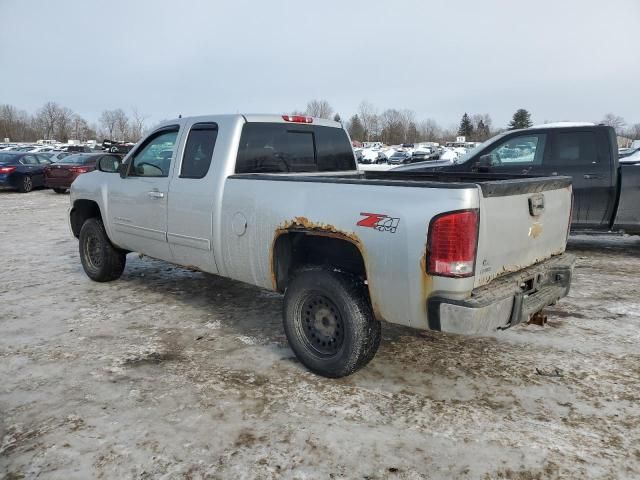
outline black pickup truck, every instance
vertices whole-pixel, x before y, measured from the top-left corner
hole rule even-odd
[[[474,172],[544,176],[572,176],[574,197],[572,231],[585,230],[621,230],[629,233],[640,234],[640,164],[619,162],[616,135],[614,129],[605,125],[560,123],[519,130],[508,131],[494,137],[470,151],[453,163],[441,161],[421,162],[399,167],[393,170],[424,172]]]

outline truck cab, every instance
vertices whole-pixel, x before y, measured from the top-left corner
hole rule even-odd
[[[640,230],[640,210],[635,206],[640,198],[636,192],[640,182],[640,168],[619,168],[616,134],[612,127],[587,123],[560,122],[532,127],[527,129],[508,131],[494,137],[470,151],[452,164],[417,164],[397,169],[407,171],[477,172],[518,175],[553,176],[571,176],[574,195],[572,221],[572,230],[606,230],[619,228],[632,232]],[[636,185],[635,192],[631,190],[630,185]]]

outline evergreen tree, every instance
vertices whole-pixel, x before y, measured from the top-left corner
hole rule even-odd
[[[358,115],[356,114],[352,116],[349,122],[348,129],[349,134],[352,140],[364,141],[366,138],[366,132],[362,123]]]
[[[333,119],[333,120],[337,122],[341,122],[341,118],[339,114],[337,113],[336,113]]]
[[[464,136],[468,139],[472,137],[474,129],[473,130],[473,125],[467,113],[464,113],[463,117],[462,117],[458,131],[458,136]]]
[[[483,141],[487,140],[490,136],[490,132],[489,128],[485,123],[483,119],[480,119],[476,127],[475,136],[477,141]]]
[[[532,126],[533,124],[531,120],[531,116],[529,112],[525,109],[520,108],[514,114],[512,119],[508,127],[509,130],[528,128]]]

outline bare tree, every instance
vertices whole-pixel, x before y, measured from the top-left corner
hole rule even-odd
[[[110,140],[113,139],[114,134],[116,131],[117,117],[116,110],[104,110],[101,115],[99,119],[100,124],[107,134]]]
[[[114,110],[116,126],[117,139],[123,141],[128,141],[130,137],[129,132],[129,120],[125,112],[121,109]]]
[[[640,123],[637,123],[632,125],[627,129],[626,136],[627,136],[635,140],[640,140]]]
[[[396,144],[403,143],[406,136],[405,117],[399,110],[393,109],[386,109],[380,116],[381,132],[380,137],[382,141],[388,144]]]
[[[46,139],[51,139],[56,128],[61,108],[57,103],[49,101],[36,113],[36,122],[45,140]]]
[[[379,135],[380,127],[380,123],[376,109],[371,103],[364,101],[359,105],[358,114],[365,133],[365,140],[369,141],[374,139]]]
[[[15,133],[18,113],[16,107],[6,104],[8,105],[0,105],[0,139],[9,138],[14,138],[16,137]]]
[[[318,118],[331,119],[333,114],[333,110],[328,101],[324,100],[311,100],[307,105],[305,113],[310,116]]]
[[[72,123],[73,119],[76,114],[70,109],[66,107],[59,107],[58,112],[57,118],[55,124],[55,132],[57,139],[63,142],[68,141],[71,131]]]
[[[147,116],[140,113],[135,106],[132,110],[132,116],[130,124],[130,133],[132,141],[137,142],[143,136],[145,129],[145,123]]]
[[[91,134],[95,134],[89,126],[87,121],[79,115],[75,114],[72,119],[71,124],[71,131],[74,138],[79,140],[84,141],[88,140]]]
[[[430,141],[434,141],[440,138],[442,129],[435,120],[431,119],[427,119],[419,123],[419,128],[420,136],[425,140]]]
[[[613,127],[618,135],[620,135],[623,129],[626,124],[625,120],[621,117],[608,112],[601,121],[602,124],[607,125]]]

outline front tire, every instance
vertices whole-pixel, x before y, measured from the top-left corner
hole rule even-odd
[[[374,317],[365,285],[361,280],[338,271],[319,268],[301,270],[292,280],[285,294],[283,315],[284,329],[289,343],[297,358],[312,372],[326,377],[337,378],[349,375],[363,367],[374,357],[380,343],[381,333],[381,324]]]
[[[101,220],[97,218],[90,218],[83,223],[79,237],[79,250],[81,262],[84,270],[88,277],[95,281],[102,282],[112,281],[118,279],[121,275],[125,267],[126,261],[126,254],[113,246],[107,235]]]
[[[62,194],[66,193],[67,189],[65,188],[53,188],[54,192],[58,194]]]
[[[33,182],[31,177],[27,175],[25,175],[20,182],[18,186],[18,191],[21,193],[29,193],[33,188]]]

